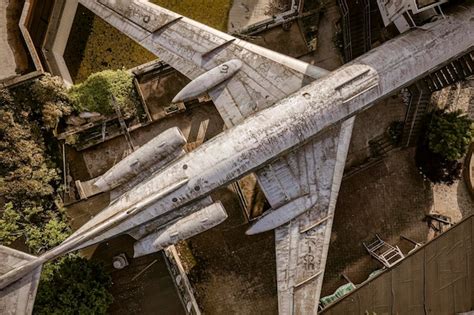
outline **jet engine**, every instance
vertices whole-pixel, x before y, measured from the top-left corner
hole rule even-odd
[[[137,177],[140,173],[145,171],[150,174],[153,171],[161,168],[184,153],[183,148],[186,143],[186,139],[178,128],[174,127],[167,130],[160,134],[118,163],[101,176],[94,180],[93,185],[102,192],[110,190],[130,181],[133,178]]]
[[[146,236],[138,241],[134,245],[134,258],[139,257],[156,252],[176,243],[201,233],[221,223],[227,218],[227,214],[224,208],[220,202],[216,202],[202,209],[176,221]]]

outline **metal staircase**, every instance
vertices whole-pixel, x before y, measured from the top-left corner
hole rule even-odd
[[[375,24],[373,20],[377,17],[378,12],[371,9],[371,0],[354,0],[356,1],[339,0],[339,5],[341,9],[342,17],[343,40],[344,44],[344,59],[347,62],[363,54],[371,49],[372,35]]]
[[[374,138],[367,143],[369,143],[370,153],[371,157],[376,158],[381,158],[387,156],[389,152],[395,148],[395,147],[386,133],[383,134]]]
[[[426,76],[423,80],[427,85],[430,91],[432,92],[440,90],[443,88],[456,82],[464,79],[473,74],[474,74],[474,51],[472,51],[461,57],[440,69]]]
[[[409,87],[410,97],[406,114],[402,140],[401,144],[406,147],[416,145],[423,121],[422,120],[428,109],[430,104],[431,96],[431,92],[423,81],[421,81]]]
[[[410,94],[407,111],[405,118],[405,123],[402,140],[402,146],[412,146],[416,144],[422,125],[423,118],[430,106],[431,94],[457,82],[465,79],[474,73],[474,53],[472,51],[457,59],[438,70],[428,75],[424,78],[416,83],[408,87]]]
[[[397,246],[393,246],[389,244],[384,241],[376,234],[376,239],[372,242],[368,244],[364,243],[363,244],[366,249],[369,253],[369,254],[380,262],[386,267],[389,268],[393,266],[405,258],[404,254],[401,251]]]

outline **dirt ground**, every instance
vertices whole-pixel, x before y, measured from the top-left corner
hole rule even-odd
[[[329,0],[325,2],[325,7],[324,14],[320,15],[320,20],[318,28],[317,47],[315,51],[308,54],[300,58],[304,61],[328,70],[334,70],[343,64],[343,59],[338,48],[334,45],[334,38],[336,31],[336,24],[340,18],[340,11],[336,0]]]
[[[297,58],[308,53],[308,48],[303,34],[298,24],[295,20],[286,30],[284,27],[280,26],[273,27],[247,39],[251,43],[267,48],[292,57]]]
[[[370,241],[377,233],[386,241],[393,245],[397,244],[405,253],[413,247],[410,243],[400,240],[400,234],[409,237],[419,242],[423,242],[427,239],[428,229],[427,224],[422,221],[433,205],[433,195],[430,185],[424,181],[414,165],[414,148],[392,152],[383,162],[346,179],[342,183],[337,204],[323,287],[323,295],[332,294],[337,287],[345,283],[341,276],[342,272],[346,275],[356,284],[364,281],[371,272],[383,266],[371,258],[364,248],[362,242]]]
[[[149,314],[178,315],[185,314],[183,307],[167,268],[163,252],[156,253],[135,259],[132,259],[133,255],[133,244],[134,240],[130,237],[125,235],[102,244],[98,246],[93,255],[92,259],[103,262],[106,268],[111,274],[113,281],[111,292],[114,297],[114,301],[108,310],[109,314],[119,315],[138,314]],[[125,253],[128,259],[129,265],[121,270],[113,269],[112,262],[113,256]]]
[[[392,121],[403,121],[405,117],[406,107],[399,95],[393,95],[379,102],[363,112],[357,115],[354,126],[352,137],[345,168],[348,169],[355,166],[363,164],[371,154],[370,151],[369,141],[385,133]]]
[[[179,127],[188,141],[187,148],[191,149],[197,146],[221,132],[224,127],[223,121],[212,103],[201,103],[200,105],[179,114],[166,118],[135,131],[131,133],[133,143],[137,146],[141,146],[162,132],[172,127]],[[123,137],[118,137],[107,142],[95,147],[82,151],[82,157],[87,167],[89,178],[76,178],[74,179],[86,180],[101,175],[125,156],[128,150],[128,146]]]
[[[224,223],[189,240],[188,243],[198,264],[190,271],[190,279],[196,291],[196,297],[202,309],[205,314],[277,314],[277,308],[274,239],[273,231],[255,236],[248,236],[244,234],[248,226],[247,221],[240,208],[236,195],[226,187],[212,196],[216,200],[221,200],[229,216]]]

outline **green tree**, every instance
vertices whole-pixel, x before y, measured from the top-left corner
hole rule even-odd
[[[18,221],[20,220],[20,215],[13,209],[13,205],[11,202],[6,204],[2,212],[2,216],[0,220],[0,243],[5,244],[9,244],[20,236]]]
[[[76,255],[69,255],[56,262],[46,264],[42,273],[34,308],[34,314],[42,315],[59,314],[57,315],[78,314],[105,314],[108,307],[113,300],[111,295],[108,291],[111,285],[111,278],[105,271],[103,266],[93,261],[89,261]]]
[[[0,243],[6,246],[22,236],[32,253],[38,254],[58,244],[70,234],[65,213],[57,197],[57,189],[60,180],[58,172],[46,153],[46,149],[43,138],[35,122],[31,120],[33,110],[28,111],[26,106],[15,112],[16,105],[15,100],[8,90],[0,90],[0,102],[3,106],[0,112],[0,197]],[[54,100],[54,95],[48,97]]]
[[[424,177],[433,183],[451,185],[461,177],[462,163],[455,160],[449,160],[439,154],[432,152],[426,144],[420,144],[417,149],[415,158],[417,166]]]
[[[425,122],[425,126],[417,148],[416,157],[416,164],[423,176],[434,183],[452,184],[461,177],[462,165],[458,160],[465,155],[469,145],[472,141],[474,136],[474,127],[471,120],[458,111],[454,112],[447,112],[443,110],[438,110],[427,114]]]
[[[106,70],[91,75],[83,82],[72,87],[69,91],[69,95],[76,110],[83,111],[98,112],[105,115],[109,115],[115,113],[112,101],[112,95],[115,99],[117,104],[125,116],[133,116],[137,114],[137,105],[139,105],[139,99],[133,83],[133,77],[129,72],[122,70]]]
[[[46,74],[32,84],[30,88],[36,105],[41,107],[41,113],[44,126],[49,130],[56,130],[61,118],[70,115],[72,112],[71,101],[62,80],[58,77],[53,77],[48,74]]]
[[[44,150],[44,146],[42,138],[34,135],[28,124],[23,121],[19,124],[14,114],[10,111],[0,110],[0,179],[3,184],[0,187],[0,195],[9,201],[13,201],[15,205],[21,204],[53,194],[54,190],[52,184],[60,179],[59,178],[57,171],[52,165],[51,161],[47,160]]]
[[[462,115],[461,111],[449,112],[438,110],[431,113],[428,118],[428,123],[426,133],[429,148],[431,151],[440,155],[448,160],[457,160],[463,157],[466,153],[469,144],[473,141],[474,133],[474,126],[472,121],[466,115]]]
[[[54,141],[45,141],[50,133],[45,131],[45,124],[54,129],[62,116],[68,113],[68,98],[62,85],[56,79],[46,76],[34,83],[23,85],[11,93],[5,89],[0,89],[0,244],[7,245],[19,238],[28,246],[30,253],[39,254],[57,245],[69,236],[70,230],[67,218],[58,194],[60,178],[53,159],[57,148]],[[35,313],[40,314],[103,314],[112,300],[107,290],[110,285],[110,278],[99,266],[82,258],[71,256],[46,265],[41,279]]]

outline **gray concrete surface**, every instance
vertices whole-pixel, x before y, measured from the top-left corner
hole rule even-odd
[[[254,24],[264,21],[272,16],[269,10],[271,4],[277,1],[271,0],[234,0],[231,9],[229,13],[228,30],[229,33],[244,29]],[[287,2],[291,2],[290,0]]]
[[[7,8],[9,4],[10,0],[1,0],[0,3],[0,61],[1,59],[0,68],[0,80],[6,79],[12,77],[16,75],[16,65],[14,53],[13,49],[10,45],[8,39],[8,27]]]
[[[0,0],[0,81],[6,80],[24,74],[28,69],[28,56],[24,47],[21,41],[21,34],[19,25],[21,13],[23,6],[22,1],[12,0]]]

